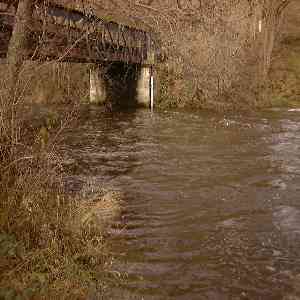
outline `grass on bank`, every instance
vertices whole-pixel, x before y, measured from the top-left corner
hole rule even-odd
[[[101,190],[87,199],[71,198],[64,193],[62,160],[56,150],[57,142],[66,121],[62,120],[47,130],[47,140],[41,133],[41,128],[33,128],[28,120],[22,118],[26,111],[22,95],[22,89],[18,88],[13,96],[9,94],[2,79],[0,90],[0,299],[86,299],[90,296],[104,294],[112,281],[116,281],[110,267],[112,258],[105,241],[103,227],[110,219],[118,214],[120,210],[120,194]],[[108,217],[103,212],[108,210],[115,212]]]

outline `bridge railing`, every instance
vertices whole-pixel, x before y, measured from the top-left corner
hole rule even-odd
[[[157,42],[154,38],[152,33],[102,19],[92,14],[87,15],[80,11],[72,10],[56,5],[51,4],[47,5],[40,4],[35,6],[29,44],[28,55],[31,59],[59,59],[63,61],[97,62],[98,61],[121,61],[131,63],[154,63],[155,55],[157,48]],[[4,57],[7,51],[7,47],[12,29],[14,24],[14,13],[6,9],[1,9],[7,5],[7,0],[0,0],[0,52],[0,56]]]

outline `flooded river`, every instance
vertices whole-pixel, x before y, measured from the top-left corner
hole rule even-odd
[[[183,300],[206,299],[300,299],[296,297],[300,290],[300,111],[272,111],[247,115],[217,115],[205,113],[175,112],[160,112],[152,114],[147,111],[123,112],[106,115],[92,107],[83,113],[78,126],[67,131],[64,149],[70,171],[69,184],[73,189],[87,182],[112,186],[125,191],[127,200],[124,206],[123,227],[117,226],[111,229],[113,240],[113,250],[116,258],[114,269],[119,272],[126,272],[128,277],[124,284],[116,289],[116,296],[111,295],[111,299],[178,299]]]

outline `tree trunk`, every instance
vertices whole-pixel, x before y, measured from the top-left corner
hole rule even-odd
[[[264,3],[264,11],[263,16],[264,14],[263,30],[261,34],[260,47],[260,66],[259,64],[260,72],[260,82],[263,83],[268,77],[268,73],[270,68],[272,55],[276,37],[279,31],[279,26],[282,15],[282,10],[279,11],[279,4],[283,2],[275,0],[269,0]]]
[[[15,18],[15,22],[12,34],[9,44],[7,56],[8,66],[7,74],[8,80],[7,88],[8,96],[4,97],[0,104],[1,106],[1,116],[3,124],[1,129],[4,129],[0,137],[7,146],[7,150],[6,157],[14,157],[15,146],[19,140],[19,130],[17,114],[19,109],[16,104],[18,103],[18,86],[19,73],[26,55],[27,42],[28,38],[28,33],[30,32],[31,20],[33,9],[33,0],[19,0],[19,2]]]
[[[26,51],[28,38],[28,34],[30,31],[31,21],[33,10],[33,4],[34,0],[19,0],[19,2],[16,14],[14,27],[13,29],[12,36],[10,40],[7,54],[9,78],[9,85],[10,89],[14,89],[18,80],[18,75],[21,67],[26,56]]]

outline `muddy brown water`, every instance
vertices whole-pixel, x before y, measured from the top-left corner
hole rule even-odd
[[[122,112],[106,115],[93,107],[83,112],[78,126],[67,131],[63,150],[70,175],[68,179],[70,189],[75,189],[88,182],[95,186],[103,183],[124,190],[127,196],[123,220],[125,228],[116,226],[111,229],[115,257],[114,270],[128,276],[126,280],[109,299],[295,299],[300,290],[300,174],[300,111],[270,111],[247,115],[217,115],[205,113],[179,112],[161,112],[152,114],[148,111]]]

